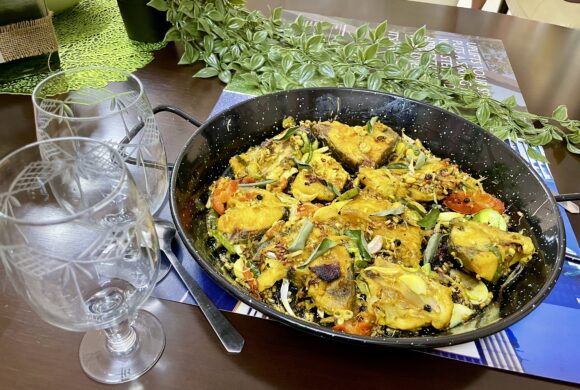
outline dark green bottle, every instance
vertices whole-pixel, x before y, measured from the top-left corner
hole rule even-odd
[[[57,51],[49,54],[44,54],[0,63],[0,83],[13,80],[24,77],[28,75],[58,69],[60,66],[60,60]],[[48,15],[48,11],[43,0],[0,0],[0,26],[3,26],[24,21],[38,19]]]

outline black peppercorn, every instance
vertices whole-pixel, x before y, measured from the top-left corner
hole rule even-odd
[[[395,239],[394,242],[395,246],[397,246],[397,247],[401,245],[401,241],[399,239]]]
[[[429,304],[425,304],[424,306],[424,310],[428,312],[431,312],[432,310],[431,306]]]
[[[424,178],[426,179],[424,180],[431,180],[433,178],[432,174],[428,173],[427,173]]]
[[[463,199],[464,204],[465,203],[469,203],[470,202],[470,198],[466,197]]]
[[[257,201],[258,199],[260,202],[263,198],[263,196],[259,194],[256,196]]]

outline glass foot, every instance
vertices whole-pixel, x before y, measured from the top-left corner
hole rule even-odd
[[[116,384],[131,381],[139,377],[152,368],[161,356],[165,346],[165,336],[161,323],[153,314],[143,310],[139,310],[134,320],[130,325],[127,338],[130,344],[123,353],[111,348],[119,345],[119,343],[111,344],[112,339],[110,330],[95,331],[86,333],[81,342],[79,353],[81,366],[86,374],[95,381],[108,384]]]

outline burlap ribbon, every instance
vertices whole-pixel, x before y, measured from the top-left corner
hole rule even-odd
[[[18,22],[0,27],[0,63],[56,52],[58,48],[55,31],[52,22],[52,12],[47,15],[38,19]]]

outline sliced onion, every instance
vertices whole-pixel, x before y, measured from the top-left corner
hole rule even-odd
[[[368,253],[372,255],[376,253],[382,249],[383,241],[382,237],[377,235],[367,244],[368,252]]]
[[[280,297],[283,305],[287,312],[293,316],[296,317],[296,316],[291,307],[288,300],[289,288],[289,283],[288,279],[284,278],[282,282],[282,285],[280,291]]]

